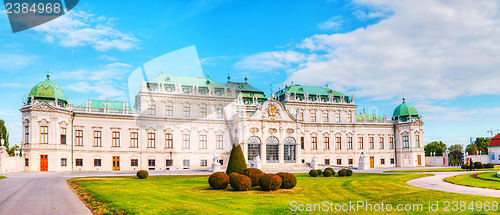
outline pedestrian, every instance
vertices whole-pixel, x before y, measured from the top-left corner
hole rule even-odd
[[[471,171],[475,171],[473,159],[472,161],[472,158],[470,158],[470,163],[469,161],[470,165],[470,169]]]
[[[470,169],[470,158],[467,158],[466,163],[466,171],[469,171]]]

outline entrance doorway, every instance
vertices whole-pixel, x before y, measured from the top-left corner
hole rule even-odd
[[[112,157],[113,165],[113,171],[119,171],[120,169],[120,157],[118,156],[114,156]]]
[[[417,155],[417,162],[418,166],[421,166],[421,155]]]
[[[374,156],[370,156],[370,168],[374,168]]]
[[[40,155],[40,171],[48,171],[48,155]]]

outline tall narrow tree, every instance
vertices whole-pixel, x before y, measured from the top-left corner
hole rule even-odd
[[[245,169],[247,169],[247,166],[243,152],[240,144],[236,144],[233,148],[231,152],[229,160],[227,169],[226,170],[226,174],[229,174],[234,172],[242,174]]]

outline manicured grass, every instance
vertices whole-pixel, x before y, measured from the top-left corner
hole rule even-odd
[[[0,180],[6,178],[6,176],[0,176]]]
[[[366,201],[371,204],[392,204],[395,210],[397,204],[423,204],[423,211],[428,211],[428,201],[436,202],[453,201],[500,201],[500,198],[485,197],[450,193],[424,189],[410,186],[405,182],[412,179],[431,175],[429,174],[355,174],[350,177],[311,177],[306,174],[296,174],[298,182],[296,188],[289,190],[280,190],[273,192],[265,192],[256,187],[246,192],[237,192],[229,188],[225,190],[212,190],[208,184],[208,176],[151,176],[147,179],[142,180],[130,177],[77,178],[68,180],[78,194],[83,196],[90,205],[100,213],[108,211],[115,213],[138,214],[286,214],[291,213],[290,208],[291,201],[295,201],[299,204],[321,204],[325,201],[342,204],[351,202]],[[351,211],[346,213],[366,214],[374,213],[361,208],[360,211]],[[439,210],[439,214],[444,212]]]
[[[471,173],[469,174],[463,174],[450,177],[444,179],[444,181],[449,182],[455,184],[463,185],[472,187],[476,187],[500,190],[500,179],[499,181],[499,182],[493,181],[489,181],[473,178],[470,176],[478,173]],[[492,173],[490,172],[486,172],[488,173],[482,173],[477,176],[480,178],[485,178],[489,179],[498,180],[499,178],[496,177],[496,172]]]
[[[462,167],[455,167],[453,168],[442,168],[424,169],[419,169],[401,170],[396,170],[384,171],[384,173],[399,172],[448,172],[463,171],[467,171],[463,169],[460,168]],[[480,169],[480,171],[496,171],[500,170],[500,166],[496,166],[493,168],[489,169],[483,168],[485,169]],[[478,170],[477,168],[476,170]]]

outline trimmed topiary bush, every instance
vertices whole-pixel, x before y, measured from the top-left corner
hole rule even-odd
[[[484,167],[482,163],[480,162],[475,162],[474,165],[475,169],[483,169]]]
[[[346,176],[352,176],[353,172],[351,169],[347,169],[346,172]]]
[[[222,172],[216,172],[209,176],[209,183],[210,187],[217,190],[222,189],[226,189],[229,184],[230,179],[228,175],[226,173]]]
[[[231,152],[229,160],[227,169],[226,170],[226,174],[229,174],[234,172],[242,174],[245,169],[247,169],[247,166],[243,152],[241,148],[241,145],[237,144],[239,145],[234,146]]]
[[[324,172],[323,170],[323,175],[324,177],[328,177],[332,176],[332,172],[329,170],[325,170]]]
[[[309,173],[310,176],[313,177],[317,177],[318,173],[317,170],[310,170]]]
[[[290,173],[280,172],[276,174],[281,177],[282,181],[280,188],[285,189],[291,189],[295,187],[297,182],[297,181],[296,177],[292,174]]]
[[[345,169],[342,169],[338,171],[338,176],[342,177],[346,176],[347,173]]]
[[[329,170],[332,172],[332,175],[336,174],[335,173],[334,169],[330,167],[327,167],[327,169],[326,167],[324,171]]]
[[[274,191],[280,188],[281,184],[282,184],[282,180],[280,176],[276,174],[266,174],[262,176],[261,176],[259,180],[259,185],[262,190],[267,191]]]
[[[462,164],[461,169],[467,169],[467,164]]]
[[[251,179],[252,185],[253,186],[258,186],[259,184],[259,179],[262,175],[266,174],[264,172],[259,169],[255,168],[248,168],[243,171],[243,174],[247,176]]]
[[[316,170],[318,174],[318,175],[322,175],[322,171],[323,170],[319,169],[317,170]]]
[[[146,179],[148,176],[149,175],[147,171],[145,170],[140,170],[136,173],[138,174],[136,174],[139,179]]]
[[[494,168],[494,164],[493,163],[489,163],[485,165],[484,168]]]
[[[245,191],[249,190],[252,184],[251,180],[248,176],[241,174],[233,172],[234,173],[229,174],[230,181],[230,185],[234,190],[239,191]]]

